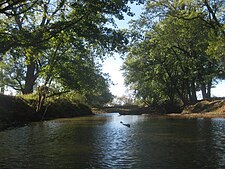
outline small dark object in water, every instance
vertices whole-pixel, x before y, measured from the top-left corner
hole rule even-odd
[[[125,126],[130,127],[130,124],[126,124],[121,121],[119,122]]]

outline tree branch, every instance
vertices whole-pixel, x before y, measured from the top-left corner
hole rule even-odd
[[[71,91],[68,90],[66,91],[65,91],[54,93],[46,97],[47,98],[55,96],[59,95],[57,96],[59,96],[65,93],[69,93]]]

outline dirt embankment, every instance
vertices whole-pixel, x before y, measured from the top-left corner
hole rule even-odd
[[[168,109],[166,107],[156,108],[146,107],[130,106],[108,107],[100,109],[94,109],[93,112],[98,114],[99,113],[109,113],[116,112],[122,115],[138,115],[145,114],[156,117],[157,116],[168,118],[217,118],[215,117],[221,118],[225,118],[225,99],[216,99],[212,100],[203,100],[193,105],[186,106],[183,110],[181,110],[178,114],[179,110],[175,114],[172,108]],[[175,108],[174,111],[179,109]]]
[[[155,107],[140,107],[136,105],[129,105],[127,106],[122,106],[108,107],[104,107],[100,109],[92,109],[93,112],[97,114],[106,113],[119,113],[121,115],[139,115],[143,114],[156,115],[160,115],[165,114],[165,110],[163,108]]]
[[[174,117],[194,118],[202,118],[200,117],[207,118],[217,118],[215,117],[221,118],[225,118],[225,99],[216,99],[214,100],[204,100],[200,101],[197,103],[196,104],[185,107],[181,114],[174,114],[176,113],[169,114],[169,116]]]
[[[73,103],[64,99],[60,99],[54,102],[47,106],[45,110],[41,112],[35,112],[35,108],[30,106],[27,101],[19,97],[12,96],[8,96],[0,94],[0,130],[4,129],[4,128],[16,126],[30,122],[37,121],[67,117],[74,117],[87,115],[91,115],[93,114],[90,108],[87,106],[83,104],[77,103]]]
[[[27,105],[24,101],[16,97],[10,96],[0,95],[0,129],[10,126],[18,125],[20,123],[24,123],[30,120],[32,116],[35,112],[32,108]]]

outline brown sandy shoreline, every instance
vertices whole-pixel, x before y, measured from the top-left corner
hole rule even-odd
[[[224,98],[222,99],[202,100],[197,103],[193,105],[186,106],[181,113],[172,113],[174,112],[168,113],[160,113],[163,111],[147,107],[138,107],[136,106],[126,107],[120,106],[122,107],[107,107],[100,109],[92,109],[93,113],[97,114],[106,113],[118,113],[122,115],[143,115],[143,114],[148,116],[151,118],[225,118],[225,100]]]

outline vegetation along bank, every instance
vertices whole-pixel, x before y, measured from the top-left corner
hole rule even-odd
[[[25,1],[3,1],[0,6],[0,91],[3,95],[7,91],[16,93],[16,97],[1,95],[2,102],[0,108],[1,112],[0,119],[6,124],[55,118],[60,117],[73,117],[82,113],[92,114],[82,103],[95,107],[102,107],[113,100],[113,96],[110,92],[109,87],[111,83],[109,75],[102,72],[101,61],[114,52],[118,52],[126,56],[122,67],[125,79],[125,83],[133,92],[134,104],[139,106],[136,108],[123,108],[123,114],[139,114],[143,112],[176,113],[184,111],[182,115],[189,115],[197,110],[202,113],[212,112],[212,109],[197,109],[203,107],[213,107],[221,102],[205,102],[212,99],[212,89],[218,81],[225,79],[225,30],[224,13],[225,4],[223,0],[211,1],[173,1],[167,0],[163,1],[137,0],[106,1],[96,0],[95,2],[82,0],[78,1]],[[123,20],[125,15],[132,17],[134,14],[129,5],[130,3],[143,4],[143,12],[138,19],[130,22],[130,30],[117,29],[115,19]],[[198,92],[201,92],[201,96],[206,101],[198,102]],[[220,111],[224,112],[222,106]]]
[[[38,100],[35,99],[35,96],[12,96],[0,95],[0,130],[3,129],[10,127],[14,127],[18,126],[23,125],[30,122],[46,120],[65,117],[69,118],[70,117],[74,117],[87,115],[91,115],[93,114],[90,108],[86,105],[77,101],[73,101],[65,97],[56,98],[46,101],[45,103],[40,110],[37,110]]]

